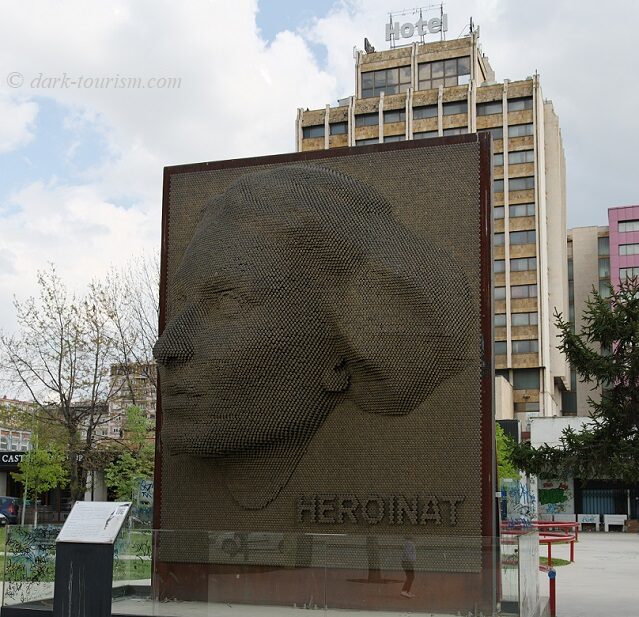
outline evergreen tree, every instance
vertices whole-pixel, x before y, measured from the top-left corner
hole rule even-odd
[[[610,297],[604,297],[594,289],[583,313],[583,326],[580,332],[575,332],[571,323],[564,320],[561,314],[556,313],[556,322],[559,329],[560,348],[583,382],[590,383],[593,389],[602,393],[601,399],[589,397],[591,422],[579,431],[568,428],[564,430],[559,446],[544,445],[534,449],[529,443],[516,446],[513,451],[513,463],[528,473],[544,477],[565,477],[569,475],[583,479],[607,478],[632,483],[639,481],[639,282],[636,278],[622,282],[618,288],[610,288]]]

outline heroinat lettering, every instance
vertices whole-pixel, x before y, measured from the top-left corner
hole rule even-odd
[[[362,496],[347,494],[332,495],[319,494],[299,497],[296,504],[297,523],[336,524],[354,524],[375,525],[381,523],[396,525],[436,525],[453,526],[457,524],[460,507],[466,496],[402,495],[383,495],[377,494]]]

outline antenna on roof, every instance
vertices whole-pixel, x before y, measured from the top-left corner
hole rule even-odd
[[[366,53],[374,53],[375,51],[375,47],[371,45],[371,44],[368,39],[365,36],[364,41],[364,48]]]
[[[473,33],[474,29],[474,25],[472,15],[470,19],[470,24],[469,29],[471,34]]]

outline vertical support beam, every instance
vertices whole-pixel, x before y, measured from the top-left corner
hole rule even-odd
[[[378,128],[379,130],[378,135],[379,143],[383,143],[384,139],[383,137],[384,135],[384,94],[383,90],[380,94],[378,110]]]
[[[413,114],[412,110],[413,106],[413,96],[414,90],[411,86],[407,91],[406,95],[405,112],[406,119],[405,124],[405,135],[407,140],[413,140]]]
[[[348,116],[348,147],[356,146],[354,133],[355,131],[355,111],[354,107],[355,103],[355,97],[349,97]]]
[[[502,142],[503,146],[502,150],[504,162],[503,164],[504,184],[504,248],[505,270],[506,300],[507,365],[508,369],[512,368],[512,335],[511,312],[510,250],[509,233],[509,189],[508,180],[509,172],[508,153],[509,149],[508,138],[508,109],[507,105],[508,89],[508,81],[505,79],[502,90],[502,127],[503,137]]]
[[[297,111],[296,122],[296,137],[295,141],[296,145],[296,151],[301,153],[302,149],[302,125],[303,109],[299,107]]]
[[[330,127],[330,104],[326,104],[325,112],[324,127],[324,149],[329,149]]]
[[[438,93],[438,135],[441,136],[443,135],[443,86],[439,86]]]

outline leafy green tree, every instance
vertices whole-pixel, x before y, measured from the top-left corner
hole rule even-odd
[[[610,288],[610,297],[603,297],[594,288],[583,314],[583,326],[580,332],[574,332],[572,324],[564,320],[561,314],[556,313],[556,322],[560,332],[560,349],[583,381],[591,384],[593,389],[602,393],[600,401],[589,397],[591,422],[579,431],[568,428],[563,432],[559,446],[544,445],[535,449],[529,444],[521,444],[513,450],[513,463],[528,473],[543,477],[565,477],[569,475],[583,479],[610,478],[629,483],[639,482],[639,280],[631,279],[622,283],[618,288]]]
[[[137,406],[131,406],[127,411],[126,418],[123,426],[122,449],[115,459],[106,469],[106,485],[115,491],[117,499],[132,501],[134,491],[140,479],[149,479],[153,477],[154,463],[154,453],[153,430],[151,423],[147,419],[144,410]]]
[[[28,498],[32,499],[35,505],[35,517],[34,524],[37,525],[38,514],[37,501],[39,495],[57,487],[65,487],[69,481],[65,454],[56,444],[52,443],[45,447],[36,447],[25,454],[18,466],[19,472],[11,472],[14,479],[23,484],[25,492]]]
[[[519,479],[519,472],[512,462],[511,455],[515,445],[514,441],[507,436],[500,425],[497,422],[495,429],[498,482],[504,479],[510,478],[515,479]]]

